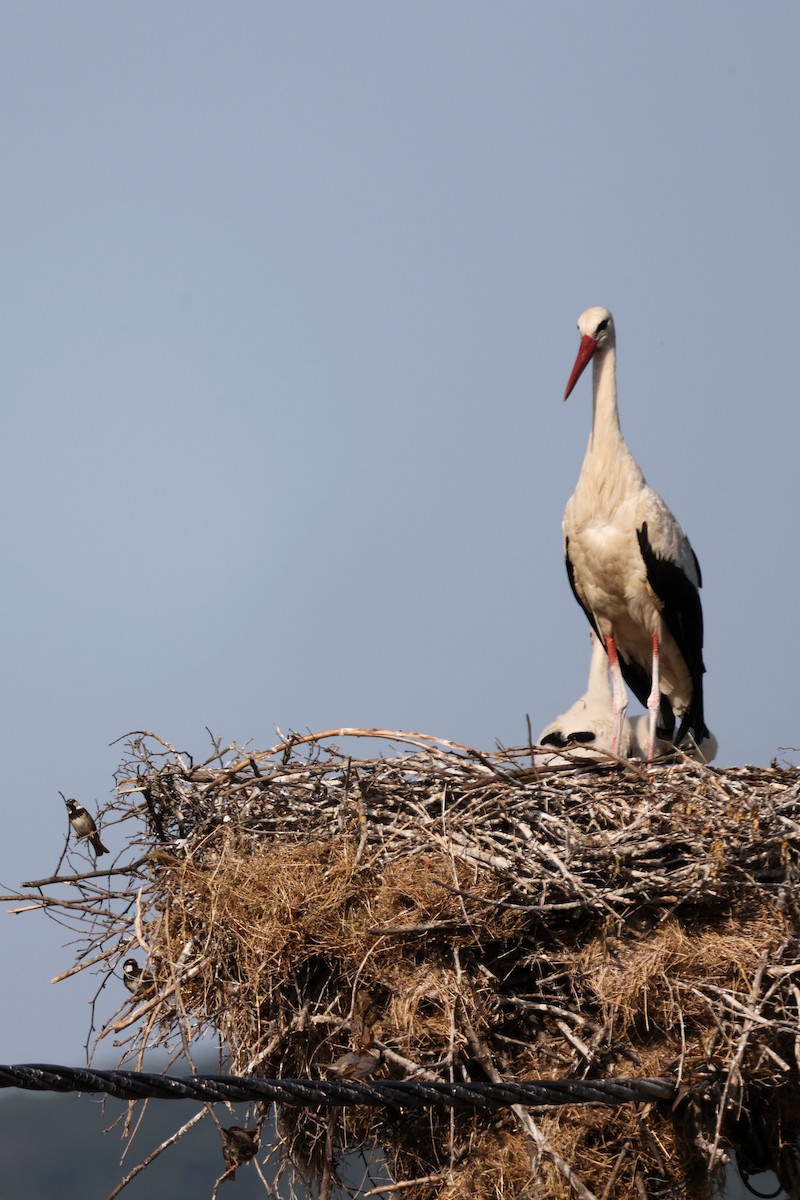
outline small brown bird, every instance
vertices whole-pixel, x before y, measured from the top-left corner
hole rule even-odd
[[[361,1045],[358,1050],[345,1053],[333,1062],[319,1065],[321,1070],[327,1074],[341,1079],[358,1080],[365,1080],[370,1078],[383,1064],[385,1057],[384,1051],[373,1039]]]
[[[227,1128],[222,1127],[223,1151],[226,1168],[232,1172],[228,1178],[235,1181],[235,1168],[249,1161],[257,1154],[260,1142],[258,1129],[249,1129],[233,1125]]]
[[[95,821],[87,810],[73,798],[65,800],[68,811],[70,823],[79,840],[89,840],[96,856],[109,853],[100,838]]]

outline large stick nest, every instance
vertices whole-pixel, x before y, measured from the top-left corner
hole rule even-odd
[[[317,1076],[321,1064],[372,1036],[386,1049],[385,1075],[455,1080],[658,1076],[676,1081],[679,1099],[670,1104],[465,1114],[436,1110],[413,1115],[350,1108],[338,1121],[335,1139],[325,1112],[289,1107],[277,1116],[281,1146],[304,1178],[330,1184],[331,1170],[353,1145],[372,1145],[395,1181],[419,1181],[399,1193],[410,1200],[571,1195],[710,1197],[731,1147],[744,1173],[773,1167],[787,1187],[795,1180],[792,1146],[800,1132],[800,963],[795,885],[800,847],[800,770],[772,767],[717,770],[690,760],[648,769],[635,763],[543,771],[532,768],[531,748],[482,753],[429,737],[369,730],[289,738],[261,754],[227,747],[200,765],[151,734],[130,735],[115,797],[99,817],[126,825],[130,852],[109,884],[100,873],[72,879],[67,900],[43,895],[81,934],[75,969],[101,969],[106,984],[128,955],[145,956],[151,983],[99,1027],[98,1039],[114,1036],[127,1058],[163,1044],[180,1050],[209,1029],[218,1036],[225,1070],[271,1078]],[[343,738],[369,735],[384,754],[361,759],[340,749]]]

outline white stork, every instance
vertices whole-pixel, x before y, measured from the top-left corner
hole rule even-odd
[[[577,486],[566,507],[563,522],[564,547],[568,575],[573,592],[605,646],[611,670],[614,721],[613,752],[620,746],[628,700],[623,678],[649,712],[648,762],[654,758],[657,734],[663,738],[673,739],[676,716],[681,720],[674,740],[679,744],[689,734],[699,746],[709,736],[703,714],[703,621],[700,597],[701,575],[699,564],[685,533],[663,500],[647,484],[622,435],[619,422],[616,386],[616,340],[612,314],[603,306],[587,309],[578,320],[581,342],[563,399],[568,397],[589,361],[593,359],[593,418],[590,438]]]
[[[615,721],[609,677],[609,662],[603,645],[593,630],[590,634],[592,651],[587,690],[566,712],[549,723],[541,732],[536,745],[549,749],[537,751],[534,756],[535,766],[574,764],[579,759],[596,759],[606,752],[612,752]],[[619,757],[647,758],[649,753],[650,727],[649,714],[624,719],[618,751]],[[697,744],[693,742],[684,748],[689,756],[706,763],[713,762],[718,750],[717,740],[711,732]],[[665,755],[675,752],[671,742],[657,738],[655,748],[656,754]]]
[[[556,718],[542,730],[537,742],[540,747],[553,747],[546,753],[536,753],[534,760],[537,766],[569,763],[578,758],[598,758],[598,752],[612,751],[615,724],[609,675],[609,662],[603,645],[593,631],[591,635],[592,653],[587,690],[565,713]],[[632,728],[631,722],[625,720],[617,751],[620,757],[626,757],[630,753]]]
[[[537,741],[538,747],[547,747],[534,753],[535,766],[577,765],[578,760],[592,759],[596,761],[612,750],[615,721],[609,677],[609,662],[603,645],[592,630],[590,634],[592,652],[587,688],[584,694],[563,714],[556,718],[543,729]],[[640,759],[649,757],[650,719],[649,714],[624,719],[618,752],[619,756]],[[685,747],[685,753],[702,762],[711,763],[719,750],[717,740],[710,732],[699,744],[693,743]],[[671,742],[656,738],[655,752],[660,755],[675,754]]]

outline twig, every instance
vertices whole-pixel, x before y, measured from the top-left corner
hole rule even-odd
[[[396,1193],[416,1187],[431,1183],[436,1183],[448,1178],[448,1171],[444,1171],[391,1184],[383,1184],[363,1193],[364,1200],[370,1197]]]
[[[734,1086],[733,1079],[737,1077],[736,1089],[741,1093],[740,1068],[749,1039],[756,1022],[752,1017],[748,1015],[743,1023],[742,1030],[727,1072],[718,1106],[714,1137],[710,1152],[709,1161],[712,1166],[717,1162],[723,1122],[727,1113],[728,1099]],[[767,966],[768,956],[764,954],[754,976],[749,998],[754,1002],[759,994],[763,977]]]
[[[197,1113],[179,1129],[157,1147],[124,1178],[108,1196],[105,1200],[114,1200],[134,1178],[167,1149],[174,1145],[195,1125],[207,1115],[206,1109],[204,1108]]]

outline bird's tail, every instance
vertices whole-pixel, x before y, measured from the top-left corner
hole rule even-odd
[[[702,685],[702,678],[695,685],[691,703],[682,717],[674,739],[675,745],[680,747],[686,737],[690,734],[694,739],[695,743],[699,745],[705,740],[711,737],[709,730],[705,723],[704,716]]]

